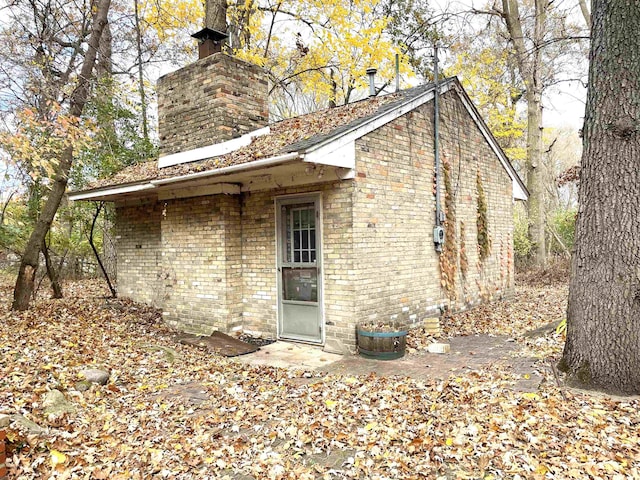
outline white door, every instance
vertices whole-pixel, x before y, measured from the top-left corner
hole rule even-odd
[[[277,200],[277,221],[279,332],[280,338],[315,343],[322,343],[321,282],[320,267],[321,263],[320,236],[320,202],[318,196],[306,197],[285,198]]]

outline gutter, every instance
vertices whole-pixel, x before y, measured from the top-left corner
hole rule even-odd
[[[420,103],[424,97],[429,97],[435,93],[435,85],[434,88],[427,90],[418,96],[407,100],[390,110],[382,112],[374,117],[369,118],[366,124],[373,124],[378,119],[386,116],[391,112],[401,111],[401,115],[407,113],[407,112],[401,110],[408,105],[411,105],[415,103]],[[307,151],[309,153],[319,149],[330,143],[334,142],[338,139],[347,135],[357,130],[363,125],[358,124],[324,140],[310,147]],[[441,82],[439,86],[444,92],[449,91],[445,87],[454,82],[455,77],[450,77]]]
[[[258,168],[271,166],[302,157],[305,155],[298,152],[293,152],[274,157],[253,161],[212,170],[163,179],[149,181],[155,187],[169,184],[207,177],[227,174],[245,170],[250,170]]]
[[[115,195],[131,193],[154,189],[155,185],[148,184],[141,184],[109,188],[102,190],[83,192],[73,192],[68,194],[68,199],[72,201],[89,200],[96,197],[100,197],[106,195]]]
[[[112,187],[99,190],[69,193],[67,198],[72,201],[89,200],[106,196],[117,196],[130,193],[135,193],[150,190],[154,190],[165,185],[197,179],[257,169],[263,167],[268,167],[277,165],[292,160],[299,158],[303,158],[305,154],[298,152],[293,152],[282,155],[212,170],[163,179],[149,181],[148,183],[124,186],[120,187]]]

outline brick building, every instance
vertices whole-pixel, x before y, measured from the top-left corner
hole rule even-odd
[[[449,252],[437,253],[434,242],[436,215],[434,163],[434,84],[429,84],[268,125],[266,77],[259,68],[218,52],[160,79],[158,87],[160,159],[129,168],[87,190],[70,194],[70,199],[114,201],[117,214],[118,294],[161,307],[167,322],[191,333],[243,330],[262,335],[323,345],[329,351],[354,352],[357,322],[367,320],[386,322],[394,320],[413,326],[447,308],[459,309],[508,293],[513,287],[513,231],[512,208],[514,199],[526,199],[526,189],[455,77],[439,83],[439,149],[442,165],[439,181],[443,208],[447,212]]]

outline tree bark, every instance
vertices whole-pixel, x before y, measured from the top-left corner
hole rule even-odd
[[[527,209],[529,226],[528,234],[533,246],[533,261],[535,265],[542,266],[546,264],[545,207],[545,184],[544,171],[542,163],[542,104],[541,92],[537,87],[527,88],[527,158],[526,162],[527,188],[529,192],[529,198],[527,202]]]
[[[34,287],[35,278],[39,263],[39,253],[45,237],[55,216],[67,186],[69,172],[71,168],[73,159],[73,147],[68,147],[60,153],[56,170],[47,199],[27,244],[20,266],[14,290],[12,309],[17,310],[24,310],[28,308]],[[101,36],[106,23],[111,0],[99,0],[85,56],[77,83],[71,95],[69,112],[72,116],[79,117],[82,113],[89,96],[89,92]]]
[[[140,100],[142,123],[143,137],[146,142],[149,142],[149,137],[147,111],[147,104],[146,93],[144,85],[144,81],[142,53],[142,33],[140,24],[139,9],[139,5],[138,0],[134,0],[134,14],[136,38],[136,45],[138,76],[138,88]]]
[[[227,0],[205,0],[205,27],[221,32],[226,33],[227,29],[226,13],[227,11]]]
[[[586,113],[583,132],[583,153],[580,173],[579,200],[580,204],[577,221],[575,251],[573,255],[567,317],[567,338],[559,368],[566,372],[572,384],[613,393],[640,394],[640,170],[637,164],[640,153],[640,36],[631,33],[640,30],[640,3],[594,0],[592,4],[592,36]]]
[[[49,250],[45,237],[42,244],[42,252],[45,259],[45,263],[47,274],[49,278],[53,294],[52,298],[59,299],[63,298],[63,292],[60,284],[58,275],[52,262],[50,257]]]
[[[526,86],[527,114],[527,157],[525,166],[527,178],[527,188],[530,194],[527,205],[529,228],[529,238],[533,245],[533,260],[535,265],[542,266],[546,263],[545,210],[545,198],[544,173],[542,163],[542,99],[543,85],[541,72],[542,48],[546,23],[547,9],[549,5],[548,0],[535,0],[535,19],[533,36],[532,40],[534,47],[528,50],[525,43],[519,8],[517,0],[502,0],[502,16],[508,29],[510,40],[514,47],[519,71]]]

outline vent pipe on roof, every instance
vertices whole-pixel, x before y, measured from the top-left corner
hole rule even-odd
[[[375,82],[375,76],[377,72],[377,68],[369,68],[365,71],[368,76],[369,80],[369,97],[375,97],[376,95]]]
[[[399,55],[397,52],[395,55],[395,92],[399,92],[400,90],[400,80],[399,59]]]

